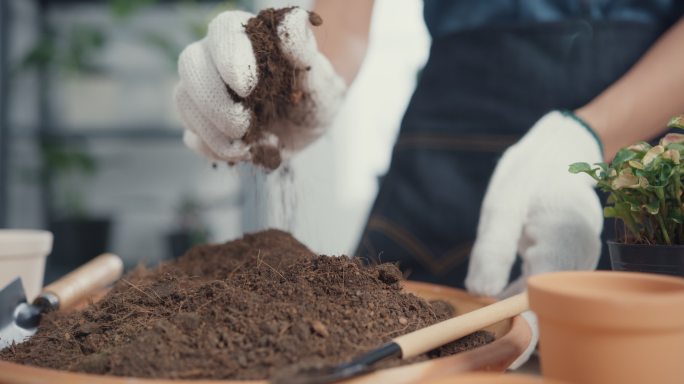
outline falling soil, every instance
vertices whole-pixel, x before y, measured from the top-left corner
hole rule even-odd
[[[277,134],[278,127],[274,123],[296,125],[304,124],[313,105],[309,94],[302,85],[302,75],[311,68],[298,66],[289,59],[281,49],[277,28],[283,18],[293,7],[278,9],[269,8],[262,11],[255,17],[248,20],[245,29],[253,48],[257,65],[258,82],[254,90],[245,98],[241,98],[229,88],[229,92],[234,99],[241,102],[252,111],[251,123],[243,140],[252,145],[252,162],[268,169],[276,169],[282,161],[279,150],[266,150],[264,145],[255,144],[263,139],[266,132]],[[309,18],[311,24],[318,27],[322,22],[320,16],[312,12]]]
[[[363,266],[353,258],[316,256],[286,232],[271,230],[252,235],[225,244],[194,247],[180,258],[151,270],[139,268],[126,275],[105,297],[81,311],[68,313],[53,312],[44,316],[37,334],[27,341],[0,351],[0,358],[23,364],[73,371],[122,376],[183,379],[262,379],[300,368],[343,362],[397,336],[453,316],[453,308],[445,302],[430,303],[411,294],[403,293],[399,285],[401,274],[394,265]],[[479,332],[428,354],[434,358],[491,342],[494,336],[486,332]],[[398,358],[385,365],[400,365]],[[429,356],[420,356],[410,361],[424,360]]]

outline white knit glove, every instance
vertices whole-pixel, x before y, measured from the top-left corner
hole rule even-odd
[[[529,327],[531,335],[530,340],[524,351],[517,357],[515,361],[510,364],[508,368],[510,370],[515,370],[519,368],[528,361],[536,349],[539,339],[539,333],[538,320],[536,316],[533,312],[529,310],[521,313],[521,317]]]
[[[187,146],[213,159],[234,162],[251,160],[250,145],[242,141],[250,125],[251,112],[240,103],[233,101],[226,87],[230,87],[240,97],[247,97],[254,89],[258,82],[257,66],[251,43],[243,27],[254,14],[241,11],[229,11],[221,14],[211,21],[205,38],[186,47],[181,54],[178,62],[180,81],[175,91],[175,102],[185,129],[183,140]],[[313,107],[306,124],[291,126],[284,122],[276,128],[277,134],[266,136],[258,145],[270,145],[280,148],[284,155],[300,150],[320,136],[331,122],[341,103],[346,86],[343,81],[335,72],[328,60],[318,51],[315,38],[308,26],[310,14],[302,9],[296,8],[285,15],[278,29],[282,51],[298,66],[311,68],[304,75],[302,88],[310,94]]]
[[[506,296],[522,291],[525,286],[525,277],[546,272],[565,270],[590,270],[596,267],[601,250],[602,208],[594,189],[594,181],[587,177],[578,177],[568,171],[569,165],[576,162],[596,163],[603,161],[598,139],[593,136],[589,129],[571,117],[554,110],[541,118],[521,140],[506,151],[498,163],[490,182],[482,205],[477,237],[470,259],[469,269],[465,284],[469,291],[481,295]],[[523,276],[504,291],[516,253],[521,256],[523,263]]]

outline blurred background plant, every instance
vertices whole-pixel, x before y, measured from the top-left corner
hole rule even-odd
[[[94,23],[78,23],[58,31],[50,27],[44,28],[34,44],[19,61],[12,71],[16,74],[33,70],[44,71],[57,71],[60,76],[77,76],[101,74],[107,71],[99,59],[112,37],[108,35],[108,30]],[[85,217],[89,215],[83,194],[79,189],[85,180],[97,173],[97,160],[84,145],[63,140],[48,134],[41,138],[42,169],[38,172],[43,182],[52,182],[56,183],[55,204],[49,209],[56,209],[55,215],[49,214],[48,217],[61,216]],[[169,64],[167,70],[175,73],[178,55],[184,46],[184,42],[175,41],[164,32],[144,28],[141,30],[133,29],[136,38],[161,55]],[[108,0],[108,7],[111,19],[123,26],[137,13],[142,12],[161,2],[160,0]],[[190,40],[201,39],[206,33],[207,23],[203,20],[189,18],[181,28],[186,29]],[[238,0],[220,2],[216,5],[214,13],[238,7]],[[195,6],[197,1],[183,0],[185,6]]]
[[[98,174],[98,157],[90,152],[86,140],[70,140],[63,137],[65,127],[57,126],[54,121],[48,121],[52,128],[44,127],[40,130],[38,150],[41,159],[36,170],[30,172],[32,181],[42,186],[44,190],[45,219],[49,228],[56,235],[53,251],[48,260],[48,281],[100,254],[109,248],[113,217],[107,213],[93,213],[88,205],[89,183]],[[132,32],[130,38],[140,42],[167,62],[166,71],[175,74],[177,57],[186,43],[203,37],[206,32],[206,19],[190,18],[176,28],[186,30],[187,40],[180,41],[169,36],[167,28],[160,30],[148,25],[134,25],[131,21],[137,14],[147,11],[162,2],[158,0],[109,0],[106,7],[109,11],[109,18],[116,27],[110,28],[95,21],[80,21],[57,28],[45,22],[33,44],[11,69],[13,77],[33,73],[43,74],[45,80],[50,76],[69,81],[78,81],[82,79],[101,79],[109,75],[107,65],[102,59],[110,43],[118,37],[111,32],[123,28]],[[196,197],[182,199],[176,218],[175,231],[169,235],[172,239],[171,254],[176,256],[193,245],[208,241],[208,232],[202,222],[200,204]],[[215,5],[214,13],[237,7],[237,1],[224,1]],[[195,1],[181,1],[185,7],[197,6]],[[43,7],[52,2],[45,1]]]
[[[93,177],[97,171],[97,160],[87,151],[76,146],[54,141],[43,143],[42,150],[44,161],[44,166],[40,172],[40,178],[52,177],[58,186],[55,190],[53,207],[55,211],[55,217],[63,217],[86,218],[89,214],[86,201],[85,191],[80,188],[88,179]]]
[[[210,233],[203,218],[203,210],[206,209],[196,196],[191,194],[186,194],[181,199],[179,203],[176,207],[176,226],[175,230],[167,235],[171,257],[176,257],[180,256],[193,246],[207,243],[210,237]]]

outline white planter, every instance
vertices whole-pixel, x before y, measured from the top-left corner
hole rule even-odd
[[[1,229],[0,234],[0,290],[17,277],[21,277],[24,289],[29,303],[37,296],[42,288],[44,270],[47,255],[51,252],[53,240],[52,232],[38,230]]]

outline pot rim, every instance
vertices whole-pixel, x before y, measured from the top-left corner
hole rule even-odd
[[[637,272],[595,271],[564,271],[531,276],[528,280],[528,290],[531,309],[541,318],[553,319],[558,322],[572,323],[594,328],[598,327],[614,329],[647,330],[678,328],[684,328],[684,278]]]
[[[62,217],[51,220],[50,224],[78,223],[111,223],[113,220],[112,216],[108,215],[88,215],[81,217],[82,216],[74,217]]]
[[[606,243],[610,245],[614,245],[627,247],[642,248],[659,248],[663,249],[667,248],[680,249],[684,249],[684,244],[673,244],[669,245],[665,244],[632,244],[616,241],[618,240],[607,240]]]
[[[53,241],[53,235],[50,231],[27,229],[0,229],[0,259],[27,258],[40,258],[45,257],[51,252]]]

